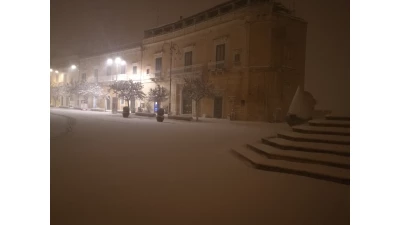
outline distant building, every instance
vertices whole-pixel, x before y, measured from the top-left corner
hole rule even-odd
[[[122,52],[107,53],[100,57],[81,58],[81,74],[85,71],[88,79],[97,65],[99,76],[107,76],[106,61],[108,57],[112,58],[119,57],[126,61],[126,68],[123,74],[112,69],[111,78],[116,75],[116,79],[131,79],[144,83],[146,95],[149,89],[159,84],[169,90],[171,73],[171,106],[169,110],[169,100],[160,104],[171,112],[178,115],[195,115],[195,103],[190,100],[183,89],[183,77],[197,77],[209,80],[213,82],[219,93],[215,98],[202,100],[200,104],[200,116],[219,118],[227,118],[233,110],[238,120],[252,120],[265,121],[282,120],[287,111],[294,94],[298,86],[304,86],[304,77],[307,23],[302,19],[292,16],[288,10],[280,10],[278,6],[271,10],[271,4],[269,0],[232,0],[192,16],[181,19],[177,22],[144,31],[144,38],[140,47]],[[140,101],[133,104],[137,108]],[[155,103],[146,103],[153,107]]]

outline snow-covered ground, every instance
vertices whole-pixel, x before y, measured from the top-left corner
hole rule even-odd
[[[289,129],[285,124],[252,123],[208,120],[199,123],[165,119],[164,123],[158,123],[155,118],[122,118],[121,114],[114,115],[109,113],[58,109],[51,109],[51,116],[51,222],[55,224],[199,224],[310,224],[350,224],[350,186],[298,176],[257,170],[249,167],[230,153],[230,148],[259,140],[263,136],[273,135],[276,129]],[[65,118],[75,118],[72,132],[56,136],[67,124]]]

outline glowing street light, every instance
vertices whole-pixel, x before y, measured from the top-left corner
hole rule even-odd
[[[58,74],[58,70],[57,70],[54,72]]]
[[[77,66],[73,65],[72,64],[71,69],[75,70],[73,69],[76,69],[76,67]]]
[[[121,62],[121,58],[117,57],[115,60],[116,64],[119,64]]]
[[[53,71],[50,67],[50,72],[54,72]]]
[[[113,63],[113,60],[109,58],[107,61],[107,64],[110,65]]]
[[[119,64],[124,65],[127,63],[124,61],[125,60],[121,61],[121,63]]]

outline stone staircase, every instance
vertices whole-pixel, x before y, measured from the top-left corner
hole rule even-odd
[[[230,150],[233,154],[255,168],[263,170],[286,173],[350,185],[350,116],[343,116],[329,115],[322,119],[316,119],[308,121],[308,124],[293,126],[291,131],[279,131],[275,137],[263,137],[260,141],[236,148]]]

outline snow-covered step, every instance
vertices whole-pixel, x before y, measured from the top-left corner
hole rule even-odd
[[[340,127],[349,128],[350,126],[350,121],[342,120],[334,120],[318,119],[314,119],[307,122],[312,126],[316,126],[333,127]]]
[[[350,136],[327,135],[321,134],[312,134],[302,133],[290,131],[278,131],[277,136],[281,138],[287,139],[295,141],[301,141],[312,142],[325,143],[340,144],[349,145],[350,143]]]
[[[328,120],[337,120],[350,121],[350,115],[342,114],[337,114],[333,113],[328,115],[327,115],[324,117]]]
[[[346,169],[333,167],[314,164],[309,164],[303,163],[293,162],[282,160],[278,160],[270,159],[255,152],[245,147],[238,147],[232,150],[233,153],[254,167],[262,170],[278,172],[291,174],[303,176],[335,182],[350,185],[350,170]]]
[[[317,126],[303,125],[299,125],[297,126],[293,126],[292,129],[293,131],[298,132],[304,133],[321,134],[336,135],[340,135],[349,136],[350,134],[350,128],[334,127],[323,127]]]
[[[279,149],[262,143],[254,143],[250,144],[247,144],[247,147],[257,152],[265,155],[270,158],[305,163],[318,164],[348,169],[350,169],[350,158],[345,156],[341,156],[329,154],[309,152],[286,150]]]
[[[289,149],[302,151],[315,152],[333,154],[345,156],[350,156],[350,146],[348,145],[329,144],[325,143],[303,142],[298,142],[280,138],[262,138],[262,142],[269,145],[284,149]]]

